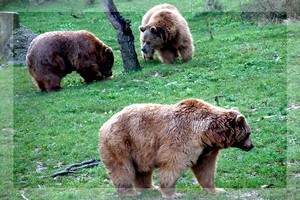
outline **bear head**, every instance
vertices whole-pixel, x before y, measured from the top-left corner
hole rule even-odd
[[[103,55],[104,61],[104,62],[100,67],[100,71],[104,79],[110,79],[114,78],[112,76],[112,70],[111,70],[113,66],[114,62],[114,57],[112,49],[109,47],[107,47],[104,51],[104,57]]]
[[[141,32],[141,38],[142,46],[141,51],[143,52],[145,60],[151,59],[153,54],[155,50],[161,49],[164,45],[165,41],[164,40],[163,33],[164,32],[160,31],[160,28],[155,26],[140,26],[139,29]]]
[[[217,109],[213,107],[207,106],[208,104],[199,103],[196,107],[200,108],[201,113],[199,115],[201,120],[196,120],[204,124],[202,116],[210,116],[208,121],[210,121],[206,127],[205,131],[202,133],[201,138],[202,142],[208,147],[213,147],[224,148],[235,147],[245,151],[250,151],[254,146],[250,137],[251,131],[250,127],[247,122],[245,117],[239,112],[237,108],[233,108],[230,110],[225,110],[218,108]],[[211,114],[213,113],[220,113],[218,114]],[[195,129],[199,131],[198,128]]]
[[[105,47],[102,51],[101,47],[102,48],[100,45],[99,47],[97,47],[95,51],[100,53],[93,53],[97,55],[97,63],[95,63],[88,65],[90,67],[84,67],[77,70],[77,71],[84,79],[86,83],[89,83],[95,81],[108,80],[113,79],[112,70],[112,69],[114,62],[114,57],[112,49],[109,47]]]
[[[245,118],[242,114],[238,114],[232,123],[232,127],[235,134],[233,135],[235,135],[233,144],[230,146],[235,147],[245,151],[250,151],[254,146],[251,139],[250,138],[251,130]]]

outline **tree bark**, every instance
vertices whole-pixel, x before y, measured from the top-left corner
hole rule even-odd
[[[137,58],[137,55],[135,50],[134,41],[134,37],[132,33],[132,31],[130,27],[130,20],[127,20],[121,16],[116,7],[113,1],[114,0],[103,0],[103,3],[104,11],[110,22],[116,30],[122,56],[124,67],[125,72],[128,72],[141,69],[141,67]]]

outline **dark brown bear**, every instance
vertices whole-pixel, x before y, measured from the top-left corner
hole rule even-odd
[[[235,108],[228,110],[207,103],[201,100],[193,99],[188,99],[172,105],[152,104],[135,104],[127,107],[112,117],[101,127],[99,145],[102,160],[105,165],[111,179],[116,188],[119,195],[124,196],[131,196],[138,195],[142,189],[155,189],[152,179],[153,172],[155,168],[159,168],[159,174],[160,190],[163,197],[176,197],[175,186],[180,176],[186,169],[190,168],[193,172],[199,184],[206,190],[213,193],[220,193],[225,191],[223,189],[215,187],[214,182],[216,164],[218,155],[221,149],[231,147],[236,147],[246,151],[252,150],[253,146],[250,136],[250,128],[246,121],[245,117]]]
[[[85,82],[89,83],[95,80],[112,79],[112,69],[114,61],[114,56],[111,48],[106,45],[91,33],[83,30],[81,31],[62,31],[48,32],[40,35],[32,41],[28,49],[27,56],[27,65],[29,69],[29,72],[40,91],[56,91],[62,89],[60,83],[62,78],[73,71],[75,71],[81,75]]]

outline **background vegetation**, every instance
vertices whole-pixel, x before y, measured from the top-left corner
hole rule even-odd
[[[132,29],[136,38],[136,48],[143,70],[124,75],[121,57],[116,39],[115,32],[102,11],[99,2],[93,5],[88,5],[83,1],[60,1],[40,5],[10,4],[4,10],[19,11],[21,24],[40,34],[47,31],[62,30],[76,30],[85,29],[92,32],[107,44],[113,48],[115,53],[114,80],[85,84],[76,72],[62,79],[64,90],[54,93],[42,93],[38,92],[29,75],[26,66],[10,66],[0,69],[0,90],[1,100],[0,113],[3,118],[0,123],[1,137],[0,151],[3,162],[0,167],[1,176],[0,199],[115,199],[114,190],[103,165],[93,168],[81,170],[70,176],[58,177],[54,179],[47,176],[66,167],[71,164],[92,158],[100,158],[98,151],[98,130],[105,121],[125,106],[134,103],[175,103],[186,98],[195,97],[216,104],[215,98],[218,97],[220,105],[226,108],[237,107],[247,118],[253,132],[254,149],[248,153],[235,149],[224,150],[219,158],[216,181],[216,186],[228,189],[228,195],[212,196],[200,189],[189,171],[184,173],[177,184],[178,190],[186,194],[186,198],[191,199],[203,198],[212,199],[297,199],[299,191],[300,158],[299,97],[299,67],[300,63],[299,34],[300,24],[296,22],[289,25],[243,18],[238,9],[233,12],[204,13],[204,1],[167,1],[178,7],[189,23],[194,38],[195,56],[191,62],[181,64],[179,61],[172,65],[161,64],[157,61],[145,63],[140,56],[138,27],[145,12],[160,1],[114,1],[126,18],[132,21]],[[160,198],[159,192],[146,192],[142,197],[146,199],[155,199]],[[234,0],[230,5],[226,4],[225,11],[240,7]]]

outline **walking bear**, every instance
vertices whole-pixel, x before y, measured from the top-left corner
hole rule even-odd
[[[125,108],[121,111],[113,116],[100,128],[99,137],[99,150],[103,161],[110,177],[120,196],[132,196],[137,195],[144,189],[155,189],[152,180],[152,176],[154,168],[159,168],[159,174],[160,190],[163,197],[176,197],[175,186],[177,181],[184,170],[191,168],[199,184],[206,190],[213,193],[219,193],[225,190],[214,187],[214,181],[217,158],[221,149],[231,147],[236,147],[249,152],[254,146],[250,138],[251,131],[244,116],[235,108],[229,110],[218,107],[197,99],[188,99],[172,105],[154,104],[134,104]]]
[[[89,83],[95,80],[112,79],[112,69],[114,61],[114,57],[112,49],[106,45],[91,33],[83,30],[81,31],[60,31],[48,32],[40,35],[33,40],[28,48],[27,57],[27,65],[29,69],[29,72],[40,91],[48,91],[46,92],[56,91],[62,89],[60,83],[62,78],[73,71],[75,71],[81,75],[85,82]]]
[[[183,62],[187,62],[193,58],[194,50],[193,41],[187,21],[184,18],[179,12],[177,8],[169,4],[162,4],[154,7],[147,12],[144,16],[142,20],[142,25],[139,27],[140,31],[140,38],[142,54],[145,60],[150,60],[154,59],[154,54],[156,50],[162,63],[172,63],[178,59],[180,54],[181,54]]]

